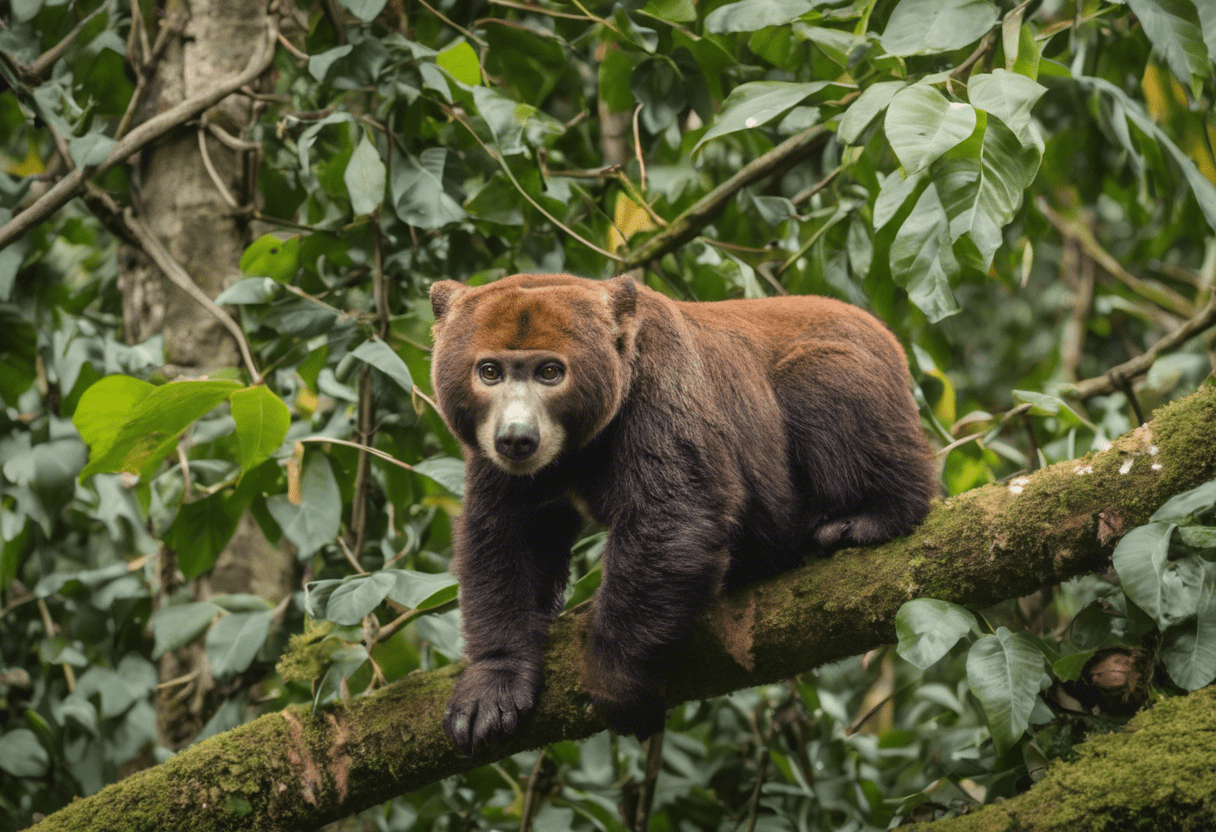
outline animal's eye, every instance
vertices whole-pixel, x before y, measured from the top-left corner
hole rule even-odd
[[[565,374],[565,368],[560,364],[555,362],[551,362],[542,365],[536,370],[536,377],[544,383],[555,384],[561,381]]]
[[[496,383],[502,379],[503,374],[502,369],[497,363],[486,361],[477,366],[477,372],[480,379],[484,382],[490,384]]]

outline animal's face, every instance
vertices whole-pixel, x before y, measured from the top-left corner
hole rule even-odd
[[[432,378],[441,413],[451,429],[467,445],[510,474],[535,474],[567,449],[581,447],[603,430],[616,414],[629,381],[629,362],[635,330],[636,287],[630,278],[599,282],[562,275],[518,275],[473,289],[448,280],[433,285],[431,295],[436,318]]]

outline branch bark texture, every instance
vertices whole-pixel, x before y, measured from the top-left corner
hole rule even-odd
[[[1107,566],[1116,542],[1172,496],[1216,477],[1216,387],[1210,386],[1160,410],[1152,422],[1118,439],[1110,448],[1081,460],[1057,464],[1016,481],[978,488],[940,503],[912,535],[879,547],[849,550],[725,597],[706,612],[685,649],[669,693],[670,704],[788,678],[807,669],[894,641],[894,617],[900,605],[911,597],[928,596],[980,607]],[[459,666],[409,676],[370,696],[321,708],[315,715],[300,707],[270,714],[184,751],[167,763],[132,776],[47,818],[36,830],[273,830],[314,828],[439,779],[521,751],[565,739],[582,739],[602,729],[578,686],[576,657],[582,634],[581,617],[565,615],[555,624],[547,658],[545,687],[536,711],[524,720],[518,734],[476,758],[461,758],[442,733],[441,718]]]

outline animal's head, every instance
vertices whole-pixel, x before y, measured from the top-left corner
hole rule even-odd
[[[432,380],[440,411],[452,431],[471,449],[475,449],[505,471],[519,475],[534,474],[554,460],[563,450],[584,446],[609,424],[619,410],[630,381],[630,367],[637,328],[637,288],[632,278],[620,277],[607,281],[593,281],[566,275],[524,275],[516,275],[479,287],[467,287],[451,280],[434,283],[430,295],[435,317]]]

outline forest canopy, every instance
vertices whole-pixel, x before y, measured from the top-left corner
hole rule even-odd
[[[111,0],[13,0],[0,29],[0,830],[125,819],[128,828],[308,828],[338,817],[348,829],[861,829],[1004,813],[1025,828],[1122,828],[1130,815],[1183,825],[1216,791],[1207,760],[1178,750],[1165,790],[1086,810],[1086,822],[1049,817],[1060,790],[1081,792],[1087,765],[1140,736],[1146,748],[1179,748],[1175,725],[1205,719],[1216,669],[1216,440],[1213,436],[1216,299],[1216,4],[1202,0],[490,0],[276,0],[268,5]],[[826,294],[872,310],[904,344],[924,427],[939,456],[943,497],[920,532],[872,552],[851,551],[721,602],[691,643],[662,741],[645,745],[599,731],[571,674],[580,610],[597,588],[605,530],[591,525],[575,546],[570,588],[550,658],[551,697],[512,747],[466,764],[409,720],[432,726],[461,654],[450,532],[464,489],[462,450],[435,411],[429,377],[431,283],[448,278],[479,285],[513,273],[563,271],[598,279],[624,273],[684,301]],[[153,785],[184,770],[196,779],[184,797]],[[302,814],[274,815],[280,785]],[[797,639],[784,642],[783,620],[800,621]]]

